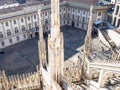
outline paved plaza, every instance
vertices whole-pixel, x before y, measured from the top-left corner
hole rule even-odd
[[[0,70],[5,70],[6,74],[7,75],[20,74],[30,72],[35,72],[36,70],[36,65],[40,64],[39,63],[38,52],[38,37],[34,37],[34,38],[26,40],[11,46],[4,49],[5,54],[0,54]],[[75,28],[68,26],[63,26],[62,28],[61,26],[62,33],[63,31],[64,39],[64,46],[65,60],[69,59],[71,57],[77,53],[78,52],[80,51],[76,50],[81,46],[83,45],[86,32],[87,31],[85,31]]]

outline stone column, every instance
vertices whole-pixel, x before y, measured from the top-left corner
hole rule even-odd
[[[7,37],[7,33],[5,31],[4,24],[2,22],[1,24],[3,32],[3,37]]]
[[[98,82],[98,86],[99,88],[104,87],[105,83],[101,81],[103,80],[104,82],[103,78],[104,70],[100,70],[100,72]]]
[[[116,26],[117,28],[118,22],[118,17],[116,17],[115,27]]]
[[[18,25],[19,34],[21,32],[22,32],[20,23],[20,19],[21,18],[17,19]]]
[[[10,25],[11,29],[10,32],[11,30],[11,35],[15,35],[15,34],[12,21],[10,21]]]

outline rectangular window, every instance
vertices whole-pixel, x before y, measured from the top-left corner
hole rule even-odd
[[[30,17],[28,17],[28,21],[30,21]]]
[[[48,24],[48,20],[46,18],[45,20],[45,24]]]
[[[73,11],[74,13],[74,8]]]
[[[70,11],[70,8],[68,8],[68,11]]]
[[[66,18],[66,14],[63,14],[63,17]]]
[[[68,12],[68,20],[70,18],[70,14]]]
[[[65,25],[65,20],[64,23]]]
[[[29,30],[31,30],[31,24],[28,24]]]
[[[34,19],[36,19],[36,15],[34,15]]]
[[[68,26],[69,25],[69,21],[67,21]]]
[[[116,7],[115,15],[117,15],[119,11],[119,6]]]
[[[119,18],[117,25],[117,27],[120,27],[120,20]]]
[[[9,39],[9,42],[12,43],[12,39]]]
[[[15,23],[13,24],[16,24],[16,20],[12,21]]]
[[[18,42],[20,40],[19,36],[17,36],[16,39]]]
[[[64,10],[65,12],[65,8],[63,8]]]
[[[1,43],[1,46],[5,46],[5,44],[3,40]]]
[[[24,34],[23,37],[26,38],[26,34]]]
[[[82,20],[83,24],[85,20],[85,17],[83,17]]]
[[[77,20],[79,21],[79,16],[77,16]]]
[[[85,14],[85,11],[83,11],[83,14]]]
[[[7,25],[5,26],[8,26],[8,22],[4,23]]]
[[[77,27],[79,27],[79,23],[77,23]]]
[[[3,38],[3,35],[1,31],[0,34],[0,38]]]
[[[45,16],[47,16],[47,12],[45,12]]]
[[[75,19],[73,14],[73,21]]]
[[[24,22],[23,18],[21,18],[21,22]]]

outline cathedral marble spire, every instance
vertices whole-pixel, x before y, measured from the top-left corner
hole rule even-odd
[[[87,32],[84,43],[84,57],[82,61],[82,65],[81,74],[81,79],[84,83],[86,76],[86,57],[87,59],[90,55],[90,51],[91,39],[92,26],[93,22],[92,20],[93,14],[92,15],[93,11],[93,5],[91,5],[90,8],[90,16],[88,24],[88,28]]]
[[[51,0],[51,32],[49,36],[48,37],[48,56],[49,66],[50,78],[54,80],[60,84],[61,81],[63,76],[63,72],[64,58],[64,54],[63,41],[64,43],[63,39],[63,35],[60,31],[60,27],[59,12],[59,0]]]
[[[44,67],[46,66],[46,50],[45,41],[43,35],[43,29],[42,24],[41,13],[41,9],[39,7],[38,11],[39,23],[39,41],[38,41],[39,55],[40,65]]]
[[[51,0],[51,34],[52,38],[50,39],[55,39],[60,33],[60,19],[59,6],[59,0]]]
[[[84,53],[87,58],[90,54],[90,50],[91,38],[92,27],[93,21],[92,16],[93,18],[93,5],[91,5],[90,8],[90,16],[88,24],[88,28],[87,33],[85,39],[85,48]]]

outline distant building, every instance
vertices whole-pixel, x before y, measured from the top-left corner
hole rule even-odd
[[[42,4],[41,1],[38,1],[34,2],[17,6],[6,8],[0,9],[0,44],[0,48],[3,48],[14,44],[29,38],[32,37],[30,36],[34,37],[34,31],[35,33],[38,29],[38,19],[37,10],[40,5],[44,5],[42,7],[42,23],[45,31],[49,31],[50,29],[50,20],[51,22],[50,16],[51,12],[50,9],[50,5],[48,5],[48,1],[47,1]],[[85,30],[87,30],[88,23],[89,17],[89,4],[91,3],[80,4],[80,2],[78,3],[67,1],[63,1],[65,2],[61,2],[60,7],[60,24],[61,26],[65,25],[69,25],[75,27]],[[94,4],[94,8],[93,13],[94,16],[93,21],[95,21],[101,19],[105,20],[104,19],[106,16],[106,12],[109,7],[107,6],[96,6],[96,4]]]
[[[119,47],[120,45],[120,39],[119,41],[120,37],[120,33],[119,29],[117,29],[112,25],[106,21],[105,21],[100,20],[96,21],[94,25],[95,25],[94,28],[95,30],[97,27],[98,32],[98,36],[103,43],[107,46],[113,48]]]
[[[112,24],[117,27],[120,28],[120,0],[117,0],[115,6],[114,12],[113,15],[113,19]]]
[[[16,2],[18,1],[12,0],[0,0],[0,9],[12,7],[17,6],[20,4]]]

